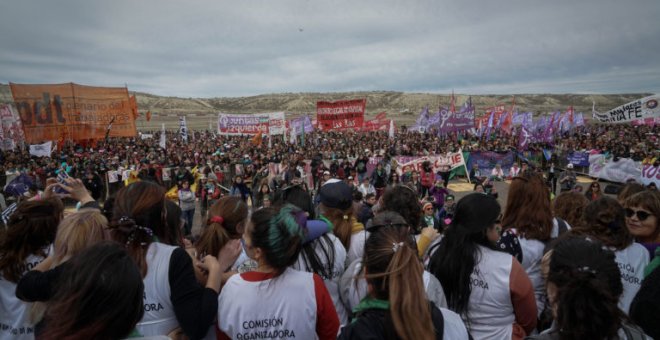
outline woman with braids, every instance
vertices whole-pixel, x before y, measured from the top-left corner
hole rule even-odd
[[[644,278],[644,269],[649,262],[649,255],[644,246],[633,242],[633,238],[626,227],[625,220],[625,210],[614,198],[603,197],[590,203],[584,210],[582,223],[573,228],[570,233],[582,236],[600,241],[606,248],[615,253],[615,260],[621,272],[621,281],[624,288],[620,298],[619,307],[627,314],[631,303],[639,289]]]
[[[114,203],[113,220],[110,225],[111,237],[123,245],[136,263],[145,284],[144,301],[144,315],[136,327],[138,332],[145,336],[166,335],[180,327],[189,338],[198,339],[204,336],[211,325],[217,310],[217,297],[221,283],[221,270],[222,266],[214,255],[207,255],[195,265],[208,272],[205,288],[201,286],[196,280],[190,256],[181,248],[174,246],[178,241],[174,232],[166,224],[165,193],[163,188],[152,182],[140,181],[123,188],[118,192]]]
[[[488,195],[480,193],[473,193],[464,197],[457,203],[455,216],[429,263],[429,270],[438,278],[445,292],[449,309],[461,315],[471,335],[476,339],[521,339],[533,331],[537,320],[533,287],[526,273],[518,261],[512,255],[498,251],[495,243],[499,237],[496,228],[500,214],[500,206],[496,199]]]
[[[457,314],[446,309],[440,308],[428,300],[426,296],[423,277],[423,267],[417,256],[417,251],[406,228],[401,228],[394,226],[382,226],[379,231],[371,234],[366,243],[364,258],[364,274],[368,287],[368,295],[354,309],[356,320],[342,329],[339,339],[469,339],[464,323]]]
[[[638,328],[629,323],[625,313],[618,308],[619,299],[623,291],[621,273],[615,260],[615,255],[599,242],[573,237],[567,237],[559,240],[551,252],[547,285],[547,293],[555,320],[553,327],[539,335],[527,338],[539,340],[618,339],[626,340],[638,339],[650,339]]]
[[[305,235],[304,226],[298,218],[300,209],[288,204],[280,209],[272,208],[263,208],[253,213],[243,236],[248,255],[258,264],[256,270],[232,276],[224,286],[219,298],[218,319],[219,339],[255,338],[259,337],[266,338],[335,339],[339,326],[339,321],[331,298],[321,278],[315,274],[297,271],[289,267],[297,261]]]
[[[103,241],[84,250],[66,263],[57,287],[57,291],[49,302],[44,321],[44,328],[38,339],[89,339],[110,340],[127,338],[144,313],[143,303],[144,285],[138,268],[123,246],[114,242]]]
[[[0,339],[34,339],[34,333],[33,325],[29,319],[30,305],[18,299],[15,294],[16,286],[23,275],[44,260],[49,254],[49,248],[54,240],[59,222],[61,220],[64,206],[58,198],[49,198],[49,199],[21,202],[8,221],[6,230],[0,231]]]

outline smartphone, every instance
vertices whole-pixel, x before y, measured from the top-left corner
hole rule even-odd
[[[67,185],[66,180],[66,179],[71,177],[65,172],[67,171],[60,171],[57,176],[57,180],[59,184]],[[54,187],[54,192],[58,194],[68,194],[68,191],[60,187]]]

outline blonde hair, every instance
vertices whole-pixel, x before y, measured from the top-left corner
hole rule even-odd
[[[56,266],[66,261],[89,246],[104,240],[109,240],[110,236],[107,230],[108,224],[108,220],[101,212],[95,209],[83,209],[66,217],[60,222],[54,243],[54,252],[53,265]]]

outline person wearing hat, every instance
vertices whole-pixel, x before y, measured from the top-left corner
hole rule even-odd
[[[358,187],[358,191],[362,193],[363,197],[365,197],[369,194],[373,194],[375,195],[377,194],[376,190],[373,185],[372,185],[369,177],[364,177],[361,183]]]
[[[573,189],[575,187],[576,183],[576,177],[577,177],[574,171],[573,170],[573,164],[569,163],[567,166],[565,171],[561,173],[559,181],[560,182],[561,192],[569,191]]]
[[[427,201],[422,203],[423,211],[421,226],[431,227],[435,229],[439,232],[442,232],[443,227],[438,219],[434,215],[434,208],[433,203]]]
[[[319,190],[320,203],[319,205],[320,219],[332,224],[334,233],[341,242],[347,251],[347,263],[362,257],[366,235],[363,224],[358,222],[354,215],[352,190],[345,182],[337,179],[329,179]]]

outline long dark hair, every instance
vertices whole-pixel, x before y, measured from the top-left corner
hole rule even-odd
[[[143,302],[144,286],[141,275],[135,263],[121,245],[111,241],[104,241],[88,248],[70,260],[70,265],[64,269],[55,294],[49,303],[49,307],[46,313],[43,339],[121,339],[128,336],[144,313]]]
[[[143,276],[146,276],[147,270],[146,253],[149,245],[157,239],[163,243],[173,245],[177,244],[176,235],[166,226],[165,191],[161,186],[149,181],[139,181],[123,188],[117,193],[113,210],[113,219],[110,225],[112,238],[126,246],[128,252],[136,262]]]
[[[44,250],[54,241],[58,225],[61,219],[64,206],[57,197],[43,200],[31,201],[24,201],[18,204],[16,211],[10,217],[5,231],[0,232],[0,272],[5,280],[16,283],[26,270],[24,261],[31,255],[48,256]]]
[[[624,314],[618,307],[618,301],[623,291],[623,287],[620,277],[620,272],[616,262],[614,253],[603,248],[602,243],[595,241],[590,241],[576,237],[567,237],[557,242],[551,254],[548,278],[548,283],[556,286],[557,292],[554,302],[557,306],[556,322],[562,339],[612,339],[617,338],[616,333],[626,318]]]
[[[471,292],[470,277],[474,268],[480,260],[480,252],[478,246],[483,246],[497,251],[495,245],[488,239],[487,231],[494,226],[495,222],[500,214],[500,206],[496,199],[489,195],[481,193],[470,193],[457,202],[455,214],[451,224],[447,229],[444,237],[437,250],[432,256],[429,263],[429,269],[441,283],[447,299],[448,307],[452,310],[460,314],[466,315]]]
[[[402,185],[398,185],[387,189],[383,195],[380,206],[380,211],[394,211],[400,214],[406,221],[411,228],[416,232],[418,231],[423,211],[417,195],[413,190],[406,186]]]

